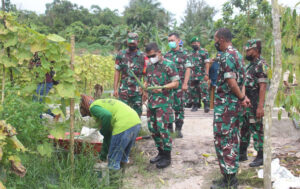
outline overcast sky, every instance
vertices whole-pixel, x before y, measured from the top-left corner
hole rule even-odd
[[[121,15],[123,13],[124,9],[128,4],[130,0],[70,0],[70,1],[79,5],[81,5],[87,8],[90,8],[92,4],[93,5],[97,5],[103,8],[117,9]],[[163,8],[164,8],[170,12],[173,13],[178,22],[181,23],[181,19],[183,18],[185,9],[186,9],[186,5],[188,0],[158,0],[161,4]],[[38,13],[44,13],[45,9],[45,4],[53,2],[53,0],[11,0],[12,3],[16,5],[18,9],[29,10],[30,10],[34,11]],[[209,5],[214,7],[219,11],[215,17],[215,20],[221,17],[221,8],[223,3],[227,1],[228,0],[206,0],[206,1]],[[278,0],[279,3],[284,5],[287,6],[294,7],[299,0]],[[299,13],[300,7],[298,5],[297,10]],[[270,1],[272,0],[267,0]]]

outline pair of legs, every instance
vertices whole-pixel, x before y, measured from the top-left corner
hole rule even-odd
[[[209,99],[210,101],[209,90],[208,84],[206,81],[202,80],[192,80],[191,83],[191,97],[193,105],[192,111],[197,111],[198,107],[198,103],[200,103],[200,98],[204,104],[205,113],[206,112],[208,112],[210,107],[209,106]]]

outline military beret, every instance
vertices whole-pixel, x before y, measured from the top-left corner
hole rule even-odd
[[[191,43],[196,42],[200,42],[200,38],[195,36],[191,39],[190,43],[191,41]]]
[[[138,41],[138,34],[136,33],[128,33],[128,37],[127,42],[130,43],[134,43]]]
[[[259,39],[250,39],[252,40],[248,40],[245,46],[245,50],[248,50],[252,48],[261,48],[261,40]]]

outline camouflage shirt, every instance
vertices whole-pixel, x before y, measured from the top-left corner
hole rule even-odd
[[[258,102],[259,92],[259,83],[267,83],[268,81],[267,74],[268,66],[264,59],[261,57],[258,58],[258,59],[254,61],[249,63],[246,67],[246,80],[245,84],[246,90],[246,95],[250,98],[252,105],[254,102]]]
[[[168,60],[164,59],[163,60],[156,63],[155,64],[149,63],[146,70],[146,74],[145,81],[147,82],[148,86],[163,86],[174,81],[178,81],[179,77],[177,69],[174,63]],[[152,93],[150,90],[148,93],[148,104],[149,108],[154,108],[171,106],[172,104],[171,91],[163,88],[162,93]]]
[[[191,53],[190,58],[191,60],[193,65],[191,77],[191,80],[203,80],[204,77],[206,72],[205,69],[206,62],[207,63],[209,63],[209,55],[205,48],[200,48],[200,50],[196,51],[193,50],[192,55]]]
[[[226,104],[231,103],[237,103],[238,99],[236,95],[232,92],[226,81],[226,79],[227,79],[231,78],[236,79],[238,85],[241,91],[245,81],[245,74],[244,63],[242,55],[236,49],[231,46],[229,46],[221,56],[220,61],[219,73],[218,76],[216,86],[215,104],[218,105],[222,105],[226,106]]]
[[[129,72],[128,68],[131,69],[138,78],[141,79],[143,75],[143,69],[145,60],[145,56],[143,52],[139,51],[132,53],[127,49],[128,50],[123,50],[118,53],[116,57],[115,64],[115,69],[119,71],[120,71],[121,75],[120,86],[120,91],[123,92],[127,92],[129,96],[135,96],[139,94],[139,86],[137,82],[133,76]]]
[[[174,51],[172,50],[165,54],[164,57],[169,60],[175,63],[176,67],[178,71],[179,76],[181,80],[182,81],[183,81],[185,76],[185,72],[186,68],[188,68],[192,67],[192,64],[188,55],[188,52],[182,48],[181,47],[178,51]]]

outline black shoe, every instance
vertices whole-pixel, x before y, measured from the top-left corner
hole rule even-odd
[[[177,136],[175,137],[179,138],[183,138],[183,135],[181,131],[182,129],[183,122],[179,121],[177,121],[176,123],[175,121],[176,128],[175,129]]]
[[[217,182],[210,187],[212,189],[237,189],[238,185],[238,181],[236,177],[235,178],[235,174],[225,174],[223,179],[218,182]]]
[[[173,123],[169,123],[168,125],[168,129],[170,133],[174,133],[173,127]]]
[[[247,154],[247,150],[248,144],[244,142],[241,142],[240,145],[240,153],[239,160],[240,162],[248,160]]]
[[[150,163],[153,164],[159,162],[163,157],[163,150],[159,149],[158,150],[158,155],[155,157],[150,159]]]
[[[208,101],[204,101],[204,112],[207,113],[210,111],[210,105]]]
[[[161,159],[157,162],[156,167],[160,169],[168,167],[171,163],[171,151],[163,151],[163,155]]]
[[[191,110],[192,112],[196,112],[198,109],[197,105],[193,105],[192,109]]]
[[[248,165],[251,167],[258,167],[262,165],[263,165],[263,150],[259,150],[257,155],[253,162],[252,162]]]

